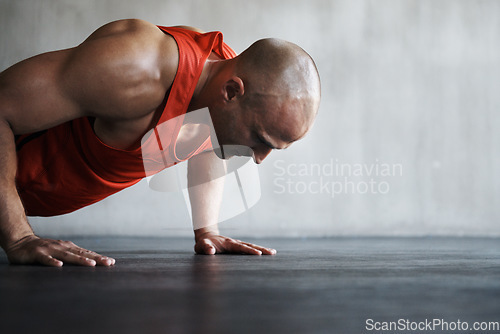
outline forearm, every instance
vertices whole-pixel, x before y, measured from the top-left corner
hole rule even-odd
[[[193,158],[189,161],[188,172],[188,188],[191,205],[194,233],[196,241],[202,235],[209,233],[219,234],[218,225],[219,210],[224,187],[225,163],[218,158],[211,152]]]
[[[0,120],[0,246],[6,250],[17,241],[27,236],[34,234],[26,218],[25,211],[15,185],[15,178],[17,166],[14,135],[8,123],[4,120]]]
[[[218,233],[218,221],[220,205],[222,199],[223,185],[224,180],[222,178],[217,180],[213,180],[204,184],[191,187],[188,188],[191,205],[193,228],[196,236],[210,231]]]
[[[195,238],[196,243],[194,249],[197,254],[203,254],[212,255],[220,253],[228,253],[260,255],[264,254],[271,255],[276,254],[276,250],[252,244],[220,235],[217,223],[219,220],[219,209],[221,204],[224,187],[224,181],[226,173],[226,166],[225,162],[216,157],[214,152],[192,158],[193,160],[189,160],[188,171],[188,176],[189,194],[191,203]]]

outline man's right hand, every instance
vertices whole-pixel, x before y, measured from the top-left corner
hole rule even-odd
[[[50,266],[56,266],[60,267],[64,263],[77,265],[90,266],[102,265],[103,266],[111,266],[115,264],[115,260],[82,248],[69,241],[56,240],[41,238],[35,235],[29,235],[17,241],[11,245],[5,250],[11,264],[40,264]]]

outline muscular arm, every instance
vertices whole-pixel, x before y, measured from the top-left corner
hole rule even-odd
[[[171,85],[177,69],[177,49],[174,41],[168,38],[152,24],[136,20],[125,20],[109,24],[99,29],[80,45],[74,48],[42,54],[16,64],[0,74],[0,245],[6,252],[11,263],[40,263],[48,265],[59,266],[65,262],[84,265],[112,265],[114,260],[86,250],[66,241],[43,239],[35,236],[29,224],[15,185],[16,163],[14,135],[29,133],[46,129],[79,117],[92,116],[101,121],[109,137],[128,145],[142,136],[153,119],[153,112],[162,101],[166,91]],[[126,138],[120,137],[106,123],[129,128]]]
[[[261,254],[270,255],[276,254],[276,250],[264,247],[223,236],[219,234],[218,221],[219,212],[224,188],[224,177],[219,176],[225,175],[226,167],[226,163],[218,158],[213,152],[206,152],[191,158],[188,162],[188,176],[189,196],[191,204],[195,241],[195,253],[211,255],[218,253],[231,253],[261,255]],[[201,33],[205,32],[195,27],[187,26],[178,26],[176,27],[192,30]]]
[[[17,64],[0,74],[0,228],[0,245],[6,252],[11,263],[39,263],[57,266],[63,263],[52,256],[56,255],[54,251],[48,251],[43,247],[39,249],[40,245],[46,242],[35,236],[29,224],[16,188],[15,179],[17,164],[14,135],[44,129],[64,121],[72,111],[71,107],[66,110],[66,114],[54,114],[50,106],[57,103],[58,99],[63,107],[67,107],[52,85],[57,66],[54,66],[54,62],[63,52],[58,53],[51,53],[35,57]],[[32,106],[30,109],[28,101],[31,101]]]
[[[8,107],[5,103],[6,99],[3,99],[0,109],[5,112],[0,113],[0,186],[0,245],[6,252],[11,263],[25,264],[36,263],[53,266],[61,266],[65,262],[83,265],[112,265],[114,260],[81,248],[70,242],[58,240],[42,239],[35,235],[29,224],[16,188],[15,182],[16,168],[16,155],[14,135],[8,120]]]
[[[195,241],[195,252],[201,254],[231,253],[261,255],[261,254],[270,255],[276,254],[275,250],[220,235],[217,223],[224,185],[224,177],[226,168],[225,161],[221,160],[212,152],[206,152],[193,157],[188,162],[188,177],[189,195],[191,203]]]

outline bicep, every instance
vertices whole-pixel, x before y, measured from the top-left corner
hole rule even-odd
[[[0,116],[3,120],[7,121],[15,134],[29,133],[49,128],[79,116],[79,108],[63,94],[60,77],[62,66],[71,50],[69,49],[39,55],[20,62],[0,73]]]

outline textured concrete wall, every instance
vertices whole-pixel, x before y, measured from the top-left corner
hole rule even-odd
[[[0,0],[0,70],[35,53],[76,45],[100,25],[115,19],[137,17],[162,25],[186,24],[224,32],[226,40],[238,53],[256,39],[270,36],[283,38],[299,44],[315,58],[322,77],[323,99],[318,119],[311,134],[285,151],[273,153],[261,166],[262,200],[249,212],[222,225],[229,235],[416,235],[427,234],[500,235],[500,149],[500,1],[436,1],[430,0],[410,1],[390,0],[366,1],[273,1],[266,0],[248,1],[186,1],[146,0],[140,1]],[[37,231],[44,234],[92,234],[187,235],[191,231],[182,195],[154,193],[142,182],[135,186],[94,206],[69,215],[50,219],[32,219]]]

